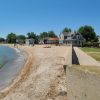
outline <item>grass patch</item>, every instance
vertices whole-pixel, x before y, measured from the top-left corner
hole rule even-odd
[[[94,53],[96,52],[92,53],[88,53],[88,55],[89,55],[98,61],[100,61],[100,53]]]
[[[85,47],[80,49],[82,50],[92,57],[98,61],[100,61],[100,48],[93,48]]]
[[[83,50],[85,52],[100,52],[100,48],[93,48],[85,47],[80,49]]]

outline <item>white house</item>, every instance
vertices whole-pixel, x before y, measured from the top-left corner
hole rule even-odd
[[[85,40],[81,34],[76,32],[62,32],[61,34],[60,32],[60,37],[59,41],[67,44],[67,45],[71,45],[71,44],[75,46],[82,46]]]
[[[34,39],[26,39],[25,42],[26,45],[34,45]]]

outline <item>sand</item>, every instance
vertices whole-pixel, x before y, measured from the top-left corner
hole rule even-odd
[[[19,75],[13,82],[10,86],[0,92],[0,100],[67,100],[66,83],[66,76],[64,72],[63,65],[65,64],[68,54],[68,47],[64,46],[58,47],[60,46],[53,46],[50,48],[42,48],[45,46],[33,46],[35,47],[27,46],[20,46],[19,48],[23,50],[27,53],[27,60],[22,70],[19,74]]]

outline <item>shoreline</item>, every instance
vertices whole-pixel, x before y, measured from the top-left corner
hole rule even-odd
[[[18,46],[18,48],[20,48],[26,52],[28,56],[27,61],[21,72],[17,78],[13,83],[12,85],[5,89],[5,91],[0,92],[0,100],[46,100],[51,98],[52,99],[66,100],[67,92],[66,94],[65,78],[66,78],[64,73],[63,66],[66,60],[66,57],[68,54],[69,53],[68,50],[65,50],[69,47],[65,47],[53,46],[50,48],[44,48],[44,46],[42,45],[35,45],[34,47],[28,46]],[[60,93],[63,93],[63,91],[65,95],[60,95]]]
[[[6,56],[9,52],[9,56],[7,56],[7,58],[8,60],[0,70],[0,80],[2,80],[0,83],[0,91],[4,89],[10,85],[13,81],[19,74],[19,73],[22,69],[24,64],[25,64],[26,58],[26,54],[24,53],[25,52],[19,49],[9,47],[5,46],[1,46],[1,48],[7,49],[6,50],[5,54],[7,52]],[[12,56],[13,54],[13,58],[9,59],[10,57],[11,56]],[[11,52],[8,51],[9,49],[10,51]],[[12,55],[11,54],[12,52]]]
[[[8,85],[7,87],[1,90],[0,91],[0,99],[3,99],[6,95],[7,97],[7,93],[8,94],[20,85],[21,82],[25,80],[30,73],[30,70],[32,66],[32,61],[29,59],[32,59],[32,55],[26,50],[25,51],[24,47],[19,46],[19,49],[23,51],[22,52],[26,53],[25,54],[24,56],[26,56],[25,59],[26,57],[25,62],[21,68],[21,71],[17,73],[19,74],[16,75],[16,78],[12,80],[13,81],[9,84]],[[8,44],[4,46],[7,46],[16,50],[17,48],[16,48],[11,45]],[[18,51],[16,51],[16,52],[17,52]]]
[[[0,70],[2,70],[3,67],[8,66],[10,65],[10,63],[13,63],[16,57],[17,58],[18,56],[17,55],[18,55],[18,52],[14,48],[9,47],[5,45],[0,45],[0,48],[1,50],[0,50],[1,53],[0,53],[1,58],[0,59],[2,60],[0,61]],[[13,56],[12,57],[10,57],[10,53],[12,53]],[[3,60],[1,58],[3,57]],[[4,59],[5,56],[5,59]],[[6,49],[6,50],[5,50]],[[4,51],[4,52],[3,51]],[[10,51],[10,52],[9,52]],[[3,53],[2,52],[3,52]],[[19,53],[20,53],[20,52]],[[3,56],[2,55],[3,55]],[[6,59],[6,60],[5,59]],[[17,59],[16,60],[17,60]]]

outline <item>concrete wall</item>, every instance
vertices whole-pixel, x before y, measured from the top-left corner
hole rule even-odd
[[[67,96],[68,96],[67,100],[100,100],[100,76],[96,74],[88,72],[89,71],[83,71],[75,67],[67,67],[66,70],[66,74],[67,90]]]
[[[74,49],[72,45],[70,45],[68,49],[69,53],[68,52],[67,59],[66,58],[67,62],[66,64],[69,65],[73,65],[74,64],[79,65],[79,60]]]
[[[72,64],[80,65],[79,64],[79,60],[75,51],[73,47],[72,48]]]
[[[67,63],[66,61],[65,64],[70,65],[72,65],[72,47],[73,49],[72,45],[68,47],[68,54],[66,59]]]
[[[100,66],[100,62],[97,61],[93,58],[87,54],[77,47],[74,47],[74,50],[79,61],[80,66],[81,65],[83,65],[88,66],[86,65],[91,66]]]

